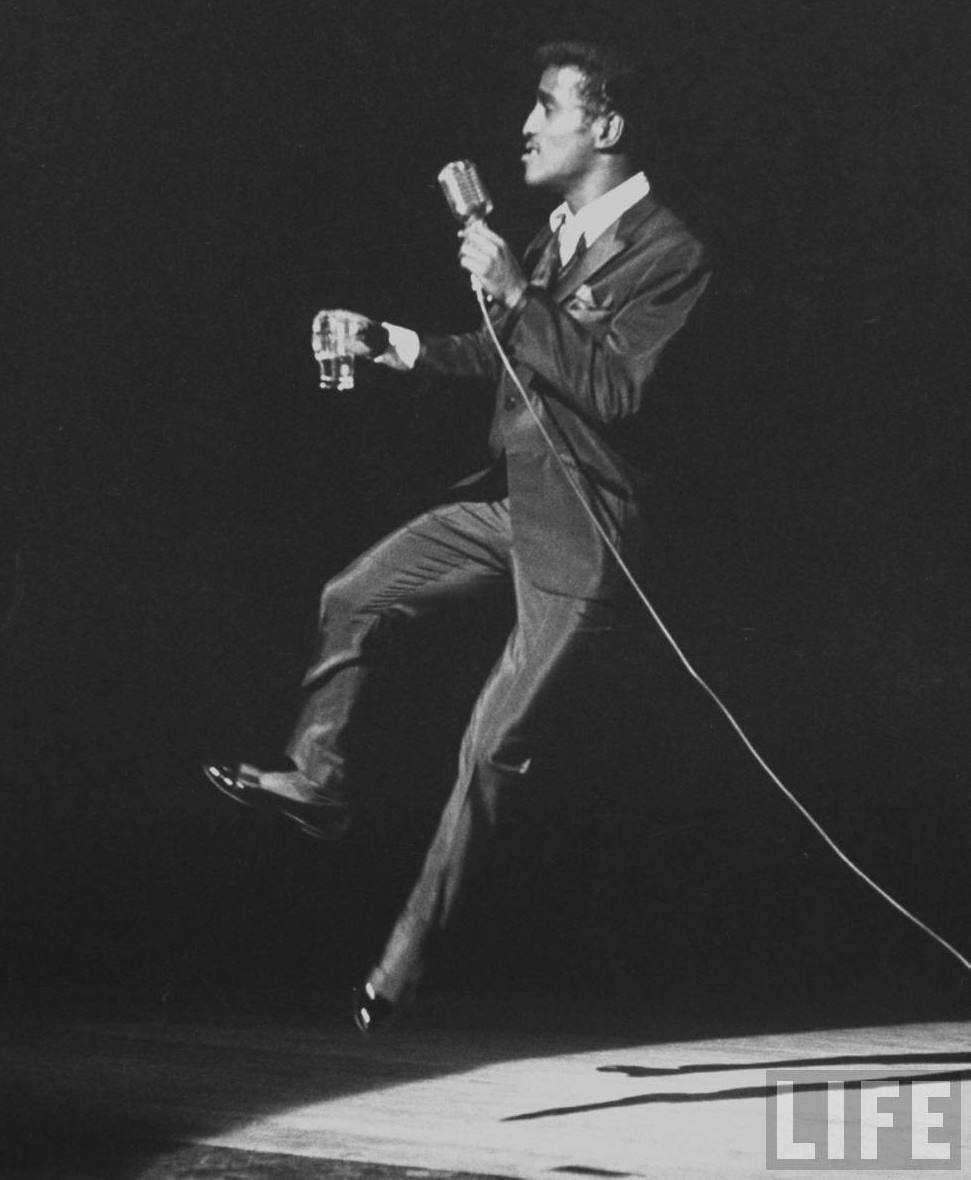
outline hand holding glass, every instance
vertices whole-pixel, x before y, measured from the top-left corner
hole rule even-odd
[[[320,388],[330,390],[349,390],[355,387],[355,355],[367,355],[367,348],[357,338],[361,327],[368,322],[365,317],[347,311],[327,309],[318,312],[313,321],[312,334],[312,348],[320,370]]]

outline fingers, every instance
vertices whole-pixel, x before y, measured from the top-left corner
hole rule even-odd
[[[382,323],[371,320],[366,320],[363,326],[359,328],[356,334],[356,339],[362,343],[370,356],[379,356],[387,350],[389,343],[389,333]]]
[[[472,222],[460,232],[459,262],[462,267],[472,273],[483,277],[489,270],[506,265],[511,255],[508,247],[503,239],[482,222]]]
[[[464,228],[460,235],[461,242],[459,253],[460,264],[469,269],[470,265],[488,268],[505,265],[511,257],[511,252],[505,241],[481,221],[474,221]]]
[[[471,220],[457,232],[460,238],[482,242],[490,242],[497,248],[502,248],[506,246],[506,242],[483,221],[479,220]]]
[[[494,250],[482,246],[476,241],[464,239],[459,250],[459,261],[461,266],[467,270],[480,274],[490,269],[498,260],[498,255]]]
[[[520,267],[507,242],[482,222],[473,222],[463,228],[460,234],[459,262],[461,267],[479,281],[487,295],[509,306],[514,306],[527,286]]]
[[[312,327],[312,346],[315,353],[337,350],[346,350],[351,355],[366,357],[378,355],[387,347],[387,333],[380,323],[362,314],[344,309],[329,308],[320,310],[314,317]]]
[[[313,325],[315,332],[327,317],[342,320],[351,326],[355,330],[374,322],[367,317],[360,313],[345,309],[326,308],[318,311],[313,320]]]

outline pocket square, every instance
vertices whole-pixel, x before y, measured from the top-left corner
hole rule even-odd
[[[585,310],[599,310],[607,308],[611,301],[609,292],[603,302],[599,302],[589,284],[584,283],[577,287],[573,293],[571,302]]]
[[[578,312],[606,312],[610,307],[611,299],[610,290],[604,297],[603,302],[599,301],[587,283],[580,283],[578,287],[570,297],[570,306]]]

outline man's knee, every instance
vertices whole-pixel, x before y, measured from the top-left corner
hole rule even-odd
[[[373,565],[366,554],[327,581],[320,595],[320,620],[322,624],[338,627],[346,621],[367,616],[373,620],[379,615],[387,612],[388,602],[382,601],[388,597],[387,590]]]
[[[323,588],[320,598],[320,620],[346,617],[356,612],[360,599],[358,580],[354,574],[352,566],[329,580]]]

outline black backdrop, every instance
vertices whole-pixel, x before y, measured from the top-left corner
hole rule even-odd
[[[496,197],[495,227],[522,246],[545,211],[520,185],[519,132],[535,81],[529,54],[544,39],[611,31],[637,42],[650,58],[661,146],[650,170],[657,189],[711,238],[719,278],[668,400],[655,409],[652,596],[665,619],[793,790],[883,883],[968,951],[968,802],[964,750],[960,462],[967,377],[964,337],[963,4],[905,1],[667,0],[638,4],[333,3],[321,0],[77,4],[39,0],[2,10],[8,235],[4,272],[3,609],[2,901],[7,994],[178,997],[343,984],[369,959],[413,872],[449,776],[460,724],[503,630],[503,615],[456,619],[395,652],[398,692],[380,692],[362,758],[362,824],[346,850],[325,853],[211,798],[194,767],[213,750],[271,750],[286,730],[321,581],[474,461],[481,413],[445,391],[370,371],[351,396],[317,390],[308,327],[317,307],[342,304],[428,330],[472,327],[476,318],[434,176],[447,159],[475,158]],[[549,768],[540,811],[558,822],[532,829],[472,907],[445,968],[466,980],[559,976],[567,987],[614,985],[637,997],[674,987],[686,1008],[775,1002],[949,1011],[963,993],[959,969],[854,882],[738,750],[736,741],[660,651],[649,725],[633,724],[625,757]]]

